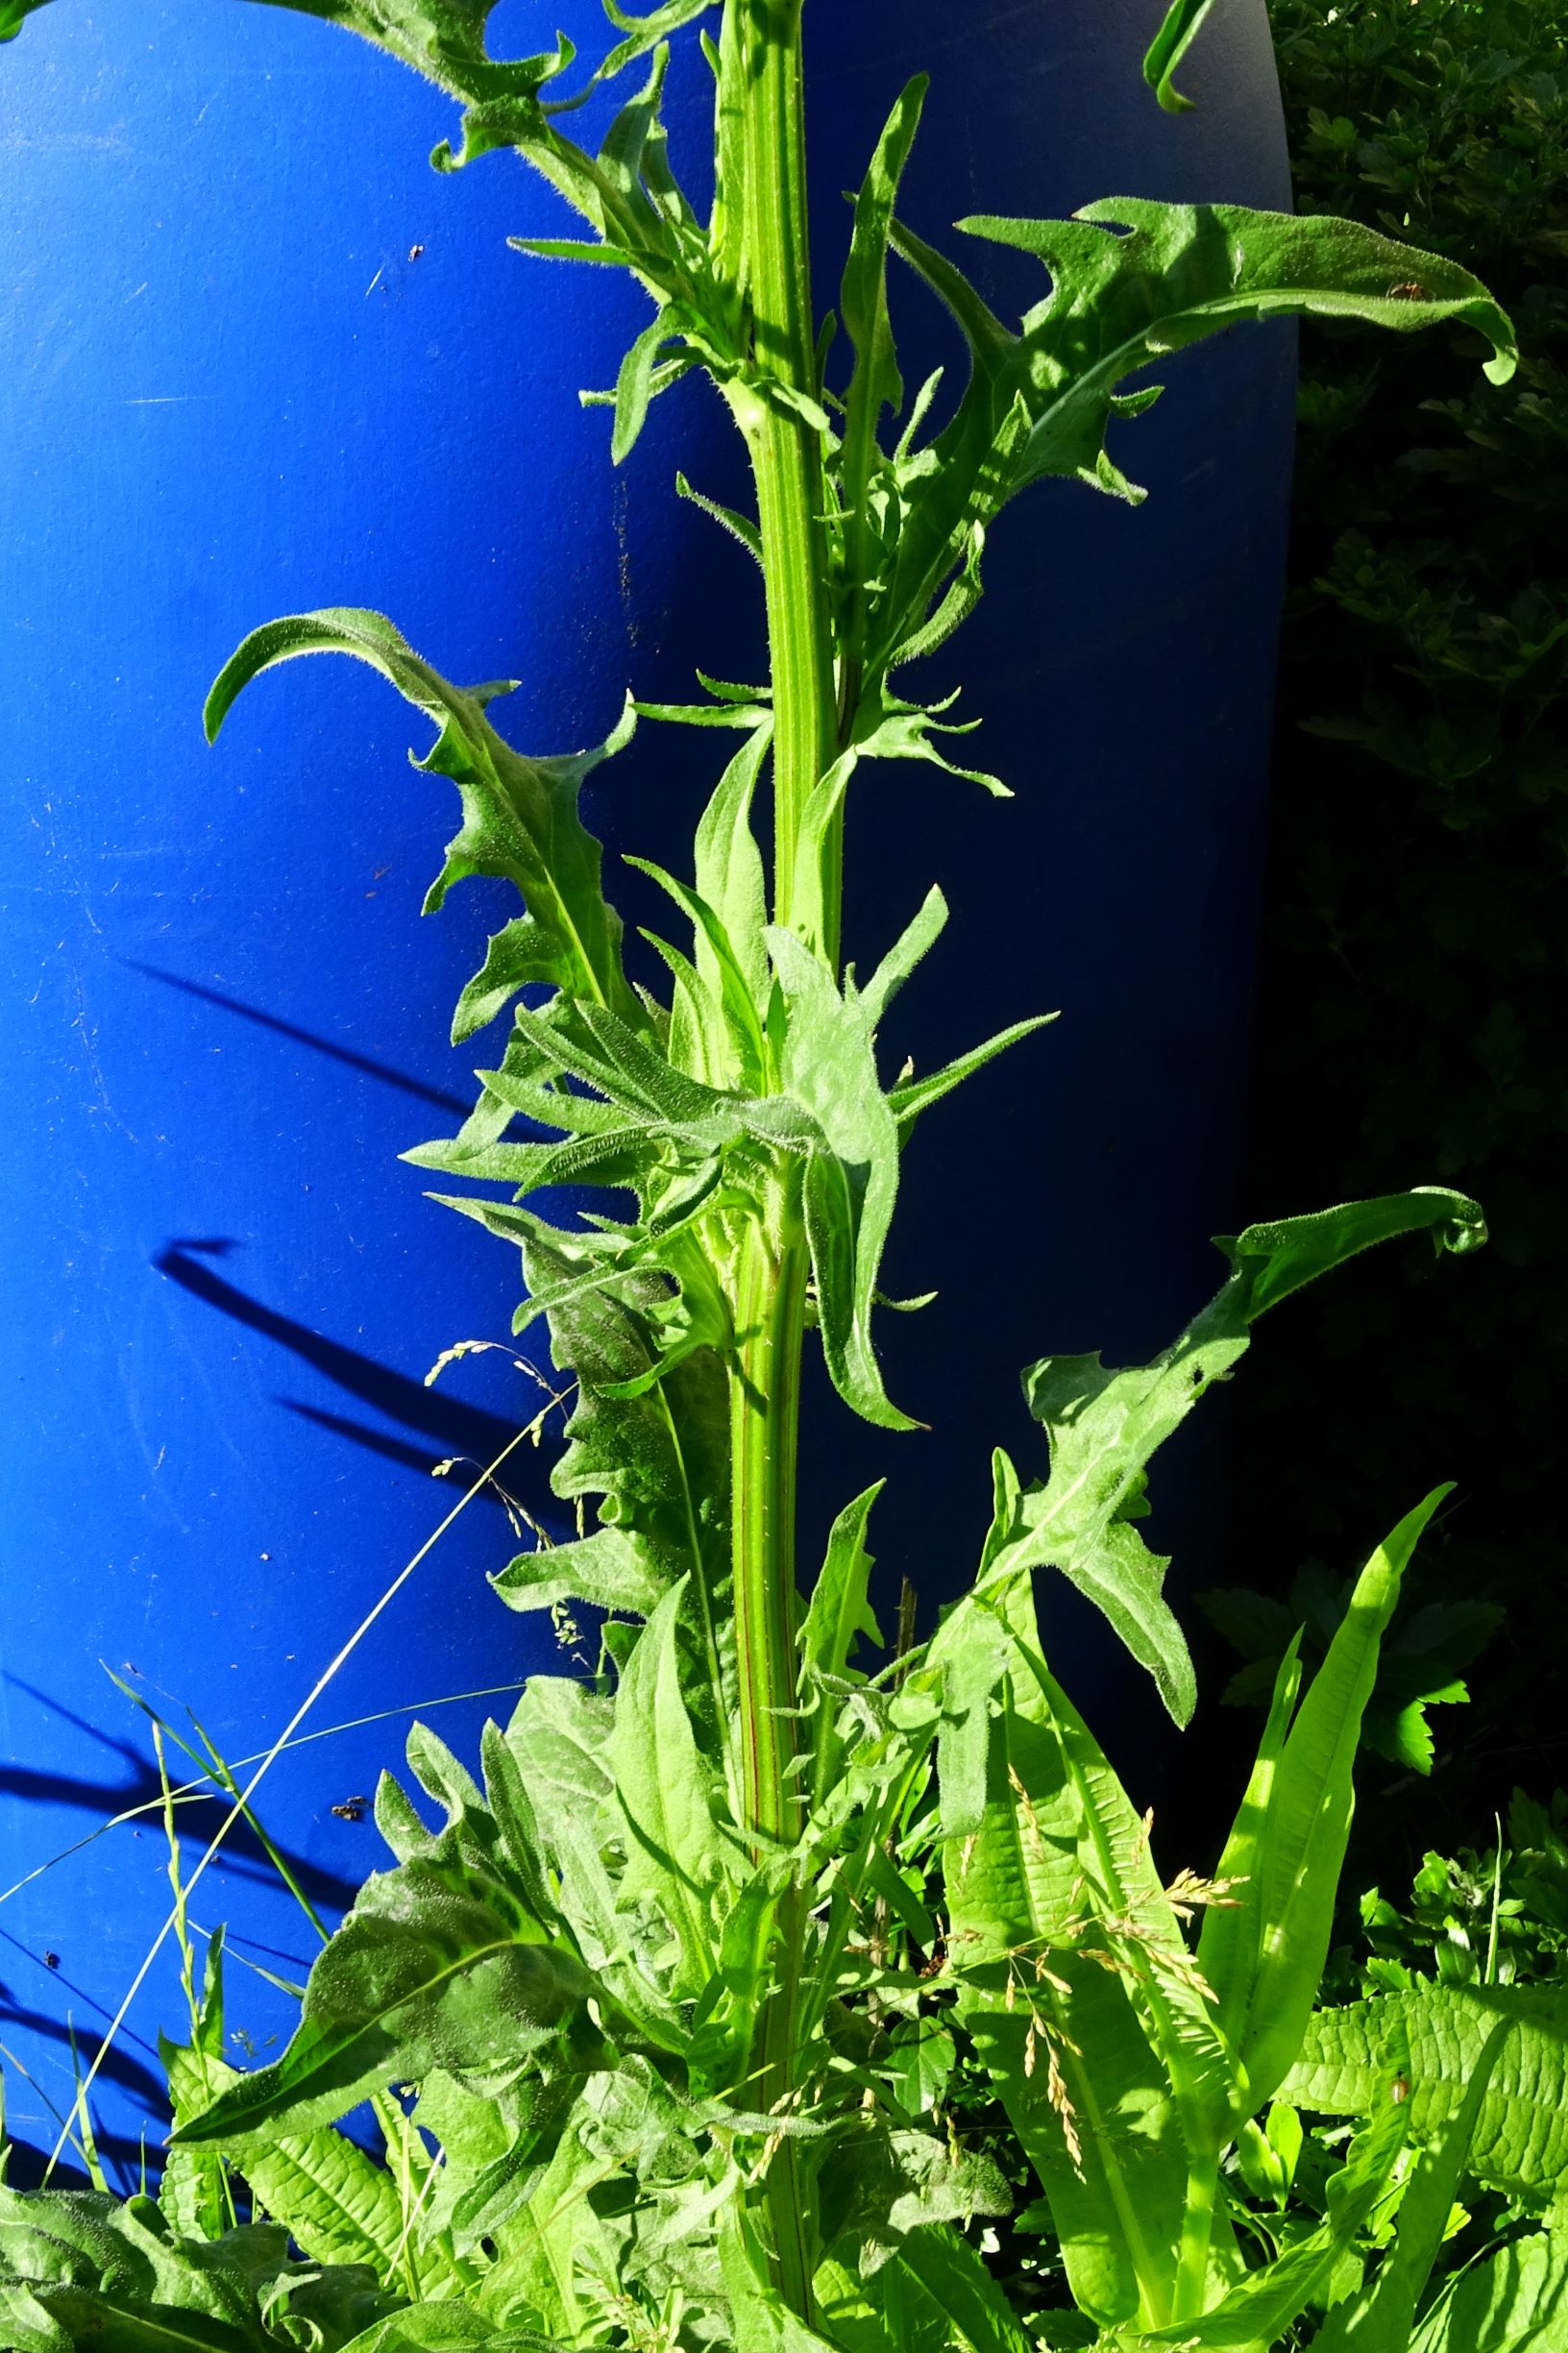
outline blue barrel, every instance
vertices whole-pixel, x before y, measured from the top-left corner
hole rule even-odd
[[[693,385],[665,400],[622,475],[577,388],[607,383],[645,311],[613,277],[523,262],[504,237],[560,230],[550,194],[505,158],[441,180],[424,159],[452,124],[442,98],[361,44],[286,11],[184,0],[92,9],[59,0],[0,59],[0,215],[8,222],[0,614],[12,749],[0,821],[0,1024],[11,1144],[0,1210],[8,1458],[0,1574],[0,2027],[9,2133],[46,2150],[166,1915],[169,1894],[145,1701],[237,1762],[262,1752],[444,1514],[542,1399],[504,1349],[423,1380],[452,1342],[506,1336],[515,1272],[497,1244],[429,1205],[397,1152],[456,1124],[489,1047],[449,1048],[449,1010],[503,907],[491,886],[468,885],[435,921],[418,916],[456,805],[404,759],[421,724],[355,665],[304,663],[252,691],[212,753],[198,723],[206,685],[242,633],[276,613],[344,601],[382,608],[451,676],[523,680],[498,716],[526,748],[558,750],[603,737],[625,690],[685,699],[693,667],[757,675],[761,606],[745,560],[672,492],[676,464],[722,496],[739,478],[719,404]],[[1154,494],[1139,514],[1066,484],[1036,492],[996,533],[986,602],[949,661],[1014,803],[904,765],[864,776],[851,830],[846,938],[873,958],[940,878],[954,919],[888,1042],[927,1067],[1017,1015],[1061,1006],[1062,1022],[921,1126],[888,1273],[894,1292],[941,1287],[939,1304],[887,1335],[894,1394],[935,1427],[914,1439],[858,1431],[821,1394],[808,1409],[808,1527],[886,1469],[876,1550],[933,1604],[964,1580],[984,1520],[990,1446],[1032,1459],[1016,1373],[1047,1348],[1152,1349],[1212,1286],[1202,1237],[1232,1218],[1290,425],[1290,338],[1254,331],[1181,358],[1165,404],[1127,431],[1123,462]],[[898,82],[924,66],[935,83],[906,210],[928,236],[968,208],[1051,214],[1108,192],[1286,204],[1284,145],[1262,0],[1225,5],[1187,78],[1196,113],[1162,116],[1138,75],[1158,5],[1061,0],[973,33],[945,0],[810,11],[816,221],[825,264],[842,250],[843,208]],[[329,1919],[379,1857],[364,1803],[418,1707],[463,1752],[521,1678],[574,1652],[488,1595],[521,1512],[562,1533],[544,1449],[462,1512],[336,1676],[256,1802],[306,1896]],[[190,1900],[195,1943],[229,1923],[231,2027],[258,2052],[284,2029],[314,1934],[253,1835],[232,1838]],[[590,790],[607,848],[679,861],[711,777],[710,743],[651,732]],[[90,2113],[109,2175],[126,2188],[162,2129],[157,2032],[183,2023],[172,1952],[164,1948],[100,2068]],[[673,149],[701,180],[706,93],[688,41],[672,87]],[[907,282],[910,359],[960,357]],[[979,275],[1016,307],[1041,290],[1017,256],[990,255]],[[179,1815],[187,1870],[221,1816],[211,1803]],[[591,49],[598,11],[565,0],[556,14]]]

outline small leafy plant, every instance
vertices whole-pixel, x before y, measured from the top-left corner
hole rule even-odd
[[[963,230],[1041,262],[1041,297],[1013,329],[895,211],[925,84],[899,94],[855,200],[835,344],[813,301],[805,233],[802,0],[672,0],[639,20],[605,0],[619,41],[584,83],[569,43],[506,61],[486,52],[487,0],[274,0],[344,24],[427,74],[463,109],[440,169],[515,149],[577,212],[582,232],[523,250],[630,270],[654,306],[607,399],[613,456],[632,447],[651,402],[699,368],[719,386],[752,460],[756,515],[717,513],[761,566],[771,660],[764,684],[704,680],[698,705],[636,707],[591,752],[527,756],[492,723],[504,684],[451,685],[379,615],[342,608],[272,622],[242,644],[211,690],[209,734],[261,671],[328,650],[373,665],[436,730],[423,764],[456,786],[462,818],[428,904],[475,873],[510,880],[522,900],[456,1007],[458,1042],[504,1020],[462,1130],[408,1156],[445,1181],[502,1188],[440,1196],[521,1252],[520,1333],[541,1318],[572,1401],[554,1487],[580,1511],[576,1540],[523,1552],[494,1581],[513,1609],[591,1604],[603,1617],[599,1675],[532,1679],[509,1726],[484,1731],[481,1783],[423,1727],[407,1756],[440,1828],[387,1777],[375,1808],[395,1867],[371,1878],[312,1969],[294,2040],[271,2065],[237,2074],[224,2062],[221,1948],[169,2069],[177,2132],[158,2199],[0,2193],[0,2341],[32,2353],[72,2345],[536,2346],[1023,2353],[1049,2323],[1009,2296],[981,2226],[1010,2204],[1005,2169],[954,2121],[954,2077],[985,2080],[1041,2194],[1073,2308],[1070,2341],[1122,2347],[1272,2347],[1325,2306],[1322,2345],[1406,2346],[1464,2154],[1525,2047],[1526,2021],[1484,2008],[1459,2035],[1421,2014],[1312,2025],[1378,1651],[1435,1492],[1375,1551],[1309,1685],[1293,1642],[1280,1663],[1257,1763],[1215,1875],[1162,1876],[1140,1820],[1043,1654],[1033,1573],[1056,1569],[1101,1608],[1184,1725],[1196,1701],[1190,1657],[1139,1525],[1152,1455],[1246,1350],[1257,1317],[1373,1243],[1417,1234],[1457,1252],[1484,1237],[1476,1203],[1432,1188],[1241,1232],[1214,1297],[1150,1364],[1046,1355],[1024,1375],[1040,1475],[998,1456],[975,1581],[929,1640],[868,1664],[870,1490],[845,1503],[804,1601],[796,1518],[797,1402],[808,1343],[849,1410],[890,1431],[917,1426],[884,1387],[875,1331],[902,1154],[948,1092],[1049,1017],[1026,1015],[931,1076],[883,1079],[876,1040],[888,1005],[944,925],[937,887],[865,978],[841,954],[841,887],[850,787],[869,760],[949,760],[951,697],[906,694],[906,670],[942,650],[979,599],[988,534],[1015,497],[1058,478],[1136,500],[1105,436],[1158,397],[1146,366],[1236,323],[1312,310],[1408,331],[1460,320],[1513,367],[1509,323],[1469,272],[1351,224],[1115,198],[1062,222],[973,217]],[[633,978],[578,794],[643,720],[733,730],[742,740],[699,819],[687,876],[647,868],[674,906],[662,995]],[[1281,2096],[1359,2119],[1313,2225],[1286,2242],[1247,2220]],[[669,39],[699,37],[715,83],[715,199],[704,220],[681,192],[659,118]],[[969,360],[956,400],[934,378],[906,401],[889,313],[890,254],[947,307]],[[1426,2134],[1383,2260],[1348,2285],[1341,2267],[1408,2151]],[[566,135],[575,103],[636,66],[644,75],[594,153]],[[1177,0],[1149,65],[1163,100],[1204,7]],[[383,2167],[335,2128],[368,2098],[387,2144]],[[772,857],[752,830],[767,777]]]

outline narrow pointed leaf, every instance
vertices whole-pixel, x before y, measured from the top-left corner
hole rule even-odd
[[[1294,2060],[1314,2004],[1327,1953],[1354,1804],[1354,1767],[1365,1709],[1375,1682],[1380,1646],[1397,1604],[1404,1573],[1423,1531],[1449,1489],[1439,1488],[1401,1521],[1362,1570],[1340,1627],[1283,1741],[1276,1765],[1255,1777],[1217,1875],[1237,1880],[1235,1905],[1208,1912],[1200,1944],[1200,1964],[1213,1988],[1220,2025],[1244,2071],[1245,2110],[1254,2113],[1270,2099]],[[1278,1695],[1264,1748],[1276,1729]]]
[[[786,1091],[820,1120],[827,1148],[810,1154],[804,1176],[805,1217],[816,1283],[824,1360],[839,1393],[863,1418],[893,1430],[918,1427],[886,1395],[870,1328],[882,1253],[898,1186],[897,1126],[877,1079],[872,1037],[862,1004],[840,995],[828,971],[795,934],[771,927],[767,940],[790,1008],[781,1076]]]
[[[811,1788],[814,1804],[820,1803],[835,1781],[842,1750],[836,1725],[839,1702],[822,1687],[822,1678],[842,1679],[856,1644],[862,1636],[880,1646],[882,1637],[867,1595],[872,1557],[866,1549],[865,1536],[870,1509],[886,1482],[877,1482],[840,1511],[829,1533],[826,1555],[800,1632],[802,1694],[807,1703],[817,1699],[812,1736]]]
[[[861,991],[861,1002],[872,1030],[878,1028],[887,1007],[941,936],[948,919],[948,907],[941,890],[933,886],[918,913]]]
[[[1189,110],[1192,103],[1176,90],[1172,79],[1201,29],[1213,0],[1173,0],[1143,62],[1144,77],[1164,110],[1174,113]]]
[[[923,1079],[911,1079],[890,1090],[889,1099],[902,1136],[921,1113],[935,1105],[996,1057],[1060,1017],[1054,1012],[1017,1023]]]

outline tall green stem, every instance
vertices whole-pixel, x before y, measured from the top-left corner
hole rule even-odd
[[[792,1845],[800,1833],[801,1795],[794,1765],[797,1749],[796,1707],[796,1490],[799,1380],[809,1263],[800,1228],[797,1188],[791,1183],[767,1229],[754,1227],[743,1244],[735,1299],[738,1344],[730,1389],[734,1595],[745,1802],[760,1842]],[[796,2085],[800,1978],[807,1921],[803,1890],[791,1887],[778,1904],[773,1990],[761,2016],[752,2052],[747,2104],[787,2116]],[[777,2285],[794,2310],[810,2318],[812,2232],[796,2141],[785,2136],[772,2153],[766,2183]]]
[[[764,562],[774,709],[775,920],[792,922],[796,852],[809,796],[837,752],[836,688],[827,582],[826,487],[820,435],[806,419],[754,394],[737,405],[754,470]],[[746,148],[746,263],[755,361],[768,376],[815,401],[819,393],[809,257],[801,57],[801,0],[730,0],[741,9],[741,62]],[[837,857],[829,860],[835,885],[818,947],[837,963]]]
[[[738,1346],[730,1384],[733,1558],[742,1744],[742,1787],[749,1824],[765,1841],[793,1843],[800,1829],[800,1785],[791,1770],[796,1754],[796,1490],[798,1399],[808,1265],[793,1188],[772,1233],[754,1227],[742,1245],[734,1306]]]
[[[759,1844],[794,1845],[803,1825],[796,1759],[796,1505],[798,1397],[809,1271],[796,1171],[742,1245],[733,1299],[737,1350],[730,1382],[733,1556],[744,1800]],[[765,579],[773,702],[774,918],[782,926],[796,921],[796,858],[811,795],[837,753],[836,682],[828,588],[825,474],[819,433],[786,404],[748,385],[730,389],[754,470]],[[722,53],[737,86],[721,94],[744,126],[744,278],[757,374],[815,402],[819,394],[808,242],[801,53],[801,0],[728,0]],[[788,2117],[797,2089],[801,1972],[808,1925],[805,1890],[789,1888],[778,1906],[772,1991],[760,2019],[751,2057],[747,2103]],[[772,2150],[766,2178],[775,2283],[790,2307],[810,2320],[814,2231],[796,2140],[786,2134]],[[816,946],[836,967],[839,930],[838,848],[831,845]]]

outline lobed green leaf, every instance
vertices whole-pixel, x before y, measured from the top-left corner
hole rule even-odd
[[[225,666],[209,693],[204,717],[213,742],[241,690],[262,672],[289,659],[323,652],[346,653],[374,667],[439,726],[437,743],[418,765],[452,779],[461,797],[464,823],[448,849],[446,866],[426,898],[427,913],[439,908],[453,884],[477,873],[511,880],[525,900],[528,919],[493,942],[486,967],[460,1000],[454,1043],[501,1008],[502,974],[508,993],[529,981],[549,982],[575,998],[615,1009],[635,1022],[644,1017],[620,966],[620,921],[601,895],[601,846],[581,825],[576,807],[582,783],[595,767],[628,743],[635,722],[630,706],[602,747],[565,757],[535,759],[515,751],[491,727],[485,708],[506,685],[454,688],[420,658],[384,617],[356,609],[332,608],[273,622],[251,633]]]
[[[1248,1345],[1252,1322],[1311,1280],[1382,1239],[1426,1230],[1439,1248],[1467,1251],[1485,1238],[1479,1205],[1450,1189],[1432,1188],[1256,1227],[1217,1243],[1232,1262],[1232,1276],[1202,1313],[1148,1366],[1113,1371],[1097,1356],[1044,1358],[1023,1375],[1027,1405],[1048,1434],[1049,1479],[1018,1495],[1014,1525],[993,1556],[991,1575],[1053,1565],[1100,1607],[1137,1659],[1152,1673],[1169,1712],[1180,1725],[1190,1719],[1196,1688],[1185,1636],[1162,1595],[1166,1559],[1151,1552],[1132,1523],[1143,1510],[1147,1462],[1216,1380],[1228,1375]]]

